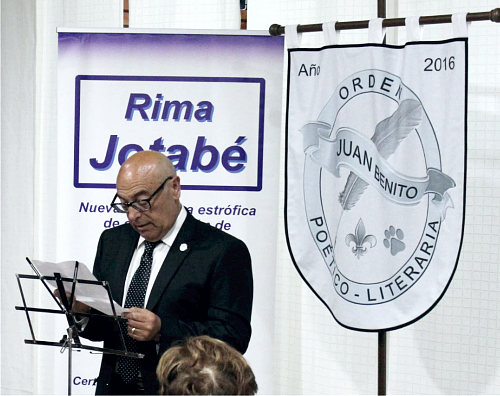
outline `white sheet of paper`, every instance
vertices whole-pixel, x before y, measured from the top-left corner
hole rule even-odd
[[[113,315],[107,291],[101,284],[97,285],[81,283],[77,282],[75,290],[75,298],[79,301],[105,314],[109,315]],[[49,276],[53,277],[55,273],[60,273],[62,278],[69,278],[74,279],[75,261],[67,261],[59,263],[46,262],[35,260],[30,260],[40,274],[45,277]],[[87,280],[98,281],[95,277],[84,263],[79,262],[77,280]],[[120,305],[113,301],[116,313],[118,316],[129,309],[123,309]],[[64,287],[67,292],[71,292],[73,284],[67,281],[63,281]],[[57,288],[56,280],[46,280],[46,282],[55,288]]]

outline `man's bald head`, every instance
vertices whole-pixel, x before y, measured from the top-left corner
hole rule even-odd
[[[157,151],[140,151],[128,158],[122,165],[118,173],[117,182],[122,178],[126,178],[135,175],[145,178],[149,178],[153,177],[162,178],[176,175],[176,170],[169,158]]]
[[[147,211],[140,212],[133,208],[129,208],[127,215],[131,225],[138,232],[148,241],[156,241],[162,239],[172,227],[181,209],[180,198],[180,180],[172,163],[165,155],[155,151],[140,151],[128,158],[122,165],[117,177],[117,194],[122,202],[130,203],[141,200],[147,200],[163,185],[150,201],[151,208]]]

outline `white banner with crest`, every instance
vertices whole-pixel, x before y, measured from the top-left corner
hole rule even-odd
[[[456,268],[462,240],[465,202],[467,45],[466,38],[443,42],[411,43],[401,47],[378,45],[335,46],[318,49],[289,49],[287,129],[286,207],[286,229],[291,256],[302,277],[342,326],[356,330],[375,331],[399,328],[417,320],[430,311],[444,294]]]

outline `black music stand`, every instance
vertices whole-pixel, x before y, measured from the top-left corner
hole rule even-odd
[[[77,350],[86,350],[108,354],[112,354],[136,358],[144,358],[143,354],[127,351],[123,335],[118,322],[125,320],[117,316],[110,289],[108,282],[78,279],[78,270],[79,264],[76,260],[73,278],[65,278],[61,277],[60,273],[54,273],[54,276],[42,276],[28,258],[26,259],[36,275],[28,275],[16,274],[17,279],[23,303],[23,306],[16,306],[15,309],[25,311],[32,338],[24,340],[26,344],[53,346],[60,347],[62,354],[67,348],[68,352],[68,395],[71,395],[72,373],[72,351],[74,347]],[[96,316],[105,317],[115,322],[118,328],[123,350],[117,350],[90,346],[81,343],[78,333],[78,320],[76,315],[82,318]],[[105,288],[109,298],[110,305],[113,315],[107,315],[99,313],[73,313],[72,308],[76,285],[77,283],[97,285]],[[69,326],[62,338],[59,342],[38,340],[36,339],[30,317],[29,312],[38,312],[56,314],[65,314]],[[31,279],[40,280],[48,292],[57,304],[60,309],[52,309],[29,307],[27,306],[21,283],[21,279]],[[61,298],[61,302],[55,297],[46,281],[46,280],[55,281]],[[69,298],[67,298],[63,282],[72,282],[72,289]]]

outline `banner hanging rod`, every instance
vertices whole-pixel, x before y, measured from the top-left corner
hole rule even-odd
[[[500,22],[500,7],[487,12],[483,12],[467,13],[466,20],[468,22],[485,21]],[[442,24],[451,23],[452,14],[446,15],[422,16],[419,19],[419,24],[421,25]],[[335,27],[336,30],[344,30],[367,29],[369,24],[369,20],[362,21],[336,22]],[[318,32],[322,31],[322,23],[317,23],[319,24],[298,25],[297,29],[297,33]],[[390,27],[405,26],[405,18],[391,18],[389,19],[384,19],[382,23],[382,27]],[[269,31],[270,35],[275,36],[283,35],[285,32],[285,27],[278,24],[274,24],[270,26]]]

